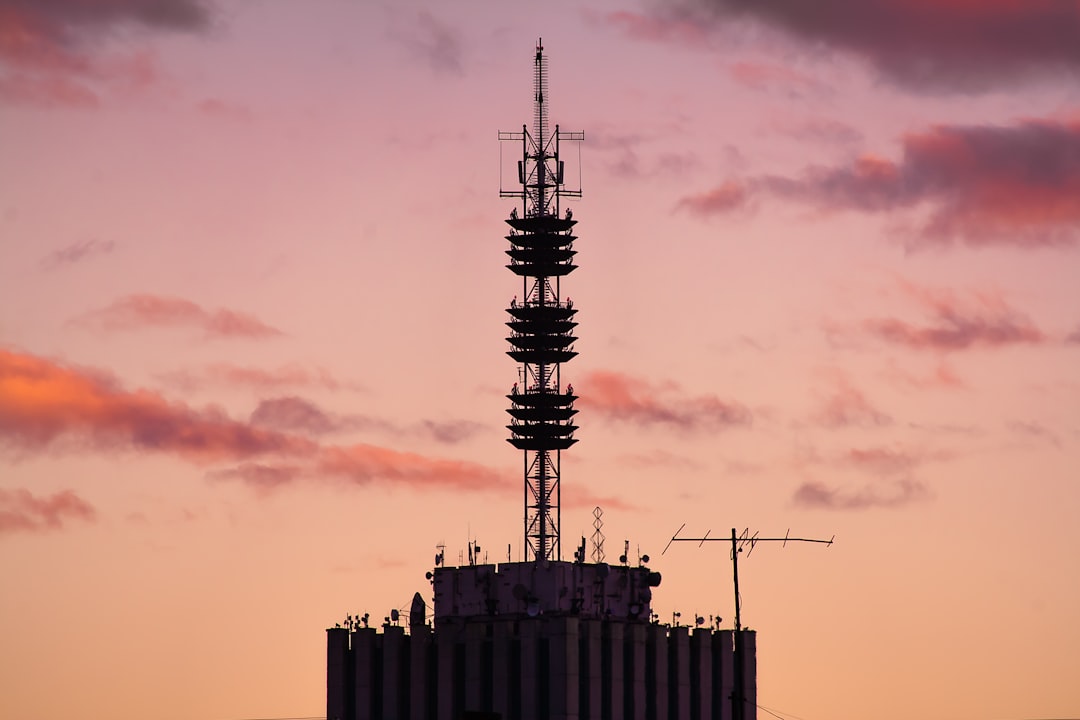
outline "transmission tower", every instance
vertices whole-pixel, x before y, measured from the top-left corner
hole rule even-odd
[[[561,365],[578,354],[573,350],[576,311],[569,297],[562,299],[561,279],[575,269],[572,211],[562,212],[561,201],[564,197],[581,197],[581,189],[569,190],[564,185],[564,163],[560,156],[560,142],[584,140],[584,132],[562,132],[556,124],[552,130],[548,122],[547,61],[541,41],[537,42],[534,64],[534,109],[532,130],[525,124],[520,132],[499,132],[500,141],[520,141],[522,155],[516,166],[519,188],[500,189],[500,196],[520,198],[522,207],[512,209],[509,219],[509,269],[522,280],[520,302],[516,296],[508,309],[511,349],[507,352],[519,365],[518,380],[510,395],[510,444],[523,451],[526,560],[561,560],[560,533],[560,453],[575,443],[573,417],[575,396],[571,385],[561,385]]]

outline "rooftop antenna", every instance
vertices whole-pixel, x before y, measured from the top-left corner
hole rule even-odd
[[[575,443],[573,417],[577,413],[572,385],[561,385],[561,364],[573,358],[575,308],[569,297],[562,299],[560,279],[575,269],[572,211],[560,212],[563,197],[581,197],[581,189],[567,189],[564,183],[564,164],[560,155],[560,142],[584,140],[584,132],[565,132],[549,128],[547,62],[541,40],[537,41],[534,63],[533,130],[524,123],[520,132],[499,132],[499,141],[521,141],[521,159],[517,163],[517,178],[520,188],[500,189],[500,197],[520,198],[522,206],[513,208],[508,219],[510,270],[521,279],[521,303],[515,296],[508,308],[511,350],[506,353],[519,363],[518,377],[522,387],[515,383],[508,398],[511,402],[510,444],[523,452],[524,484],[524,535],[527,561],[561,560],[560,528],[561,520],[561,452]]]
[[[738,555],[748,545],[747,557],[751,554],[757,543],[768,542],[781,542],[785,547],[788,542],[803,542],[823,544],[829,546],[834,543],[835,535],[827,540],[821,539],[791,538],[789,529],[783,538],[762,538],[756,533],[751,537],[747,528],[740,536],[732,527],[730,539],[733,571],[735,610],[734,657],[734,686],[731,698],[733,720],[744,720],[743,677],[743,646],[740,607],[740,599],[738,573]],[[675,542],[698,542],[700,548],[706,542],[729,542],[728,538],[717,537],[709,538],[709,530],[701,538],[679,537],[679,533],[685,528],[685,522],[676,532],[669,541],[662,554]]]
[[[604,545],[605,537],[602,531],[603,523],[603,511],[600,506],[596,506],[593,511],[594,521],[594,531],[591,538],[592,542],[592,551],[591,556],[594,563],[599,564],[604,562],[605,558]]]

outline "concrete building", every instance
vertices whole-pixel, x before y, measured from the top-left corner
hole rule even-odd
[[[405,626],[395,610],[378,629],[369,627],[366,615],[327,630],[327,720],[461,720],[467,718],[511,720],[756,720],[756,635],[751,631],[660,624],[650,605],[661,575],[648,569],[646,555],[634,566],[624,554],[617,565],[603,562],[602,545],[596,544],[589,564],[583,543],[570,562],[562,560],[560,537],[561,453],[574,445],[575,390],[561,380],[561,365],[574,357],[575,307],[562,293],[561,280],[574,270],[574,218],[561,199],[580,196],[580,190],[566,189],[559,143],[583,140],[583,134],[548,129],[546,56],[538,42],[534,70],[534,127],[501,134],[499,139],[522,143],[517,175],[520,187],[499,192],[522,201],[522,213],[515,207],[508,218],[509,268],[522,281],[520,303],[516,295],[509,308],[510,356],[519,364],[518,379],[509,395],[510,441],[524,456],[526,561],[479,564],[479,548],[469,547],[469,565],[446,567],[439,552],[432,573],[433,613],[417,592]]]

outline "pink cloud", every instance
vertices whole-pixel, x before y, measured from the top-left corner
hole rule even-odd
[[[206,337],[259,339],[281,335],[281,331],[266,324],[252,315],[227,309],[208,310],[191,301],[180,298],[141,294],[124,297],[101,309],[78,318],[77,322],[110,331],[135,329],[147,327],[178,327],[202,330]]]
[[[681,26],[690,22],[701,32],[728,25],[754,32],[753,24],[769,26],[816,49],[824,45],[862,57],[893,82],[915,90],[944,91],[978,91],[1058,73],[1075,74],[1080,68],[1080,23],[1075,2],[1053,0],[815,0],[811,12],[804,0],[691,0],[634,22],[641,30],[630,35],[653,41],[680,42],[680,37],[654,30],[675,23]]]
[[[904,284],[906,292],[931,313],[932,323],[919,325],[894,318],[875,318],[864,321],[863,326],[867,332],[886,342],[918,350],[955,351],[983,347],[990,348],[1022,344],[1040,344],[1047,338],[1031,321],[1008,306],[999,293],[975,293],[967,303],[961,302],[953,291],[935,290]]]
[[[250,109],[245,106],[215,98],[207,98],[199,102],[196,106],[200,112],[209,117],[248,123],[253,118]]]
[[[686,430],[705,429],[719,429],[727,427],[748,426],[752,423],[752,415],[749,409],[736,402],[722,400],[713,395],[680,396],[675,385],[660,386],[642,379],[611,371],[593,371],[586,375],[583,382],[575,391],[580,397],[576,404],[580,409],[595,412],[609,420],[627,422],[643,426],[668,425]]]
[[[71,490],[60,491],[49,496],[36,496],[24,489],[16,489],[12,490],[0,488],[0,534],[18,532],[35,532],[61,529],[69,520],[79,520],[89,522],[96,520],[96,510]]]

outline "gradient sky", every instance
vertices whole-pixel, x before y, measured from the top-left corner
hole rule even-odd
[[[506,394],[517,373],[506,352],[505,309],[520,285],[505,267],[507,200],[499,200],[500,173],[517,157],[496,136],[530,121],[533,45],[541,35],[550,58],[551,120],[586,137],[568,163],[585,191],[575,204],[580,268],[562,285],[579,309],[579,356],[562,370],[581,396],[579,443],[563,456],[563,555],[592,531],[592,507],[603,506],[608,558],[645,552],[665,578],[653,601],[660,618],[733,615],[730,563],[724,546],[665,545],[675,530],[837,537],[835,546],[761,546],[740,564],[744,623],[758,631],[759,702],[782,717],[809,720],[1080,717],[1080,3],[1070,0],[814,0],[689,0],[677,3],[580,3],[136,0],[0,0],[0,717],[225,720],[324,714],[325,628],[355,612],[381,618],[422,590],[438,542],[453,562],[472,538],[496,561],[521,556],[522,457],[506,441]]]

